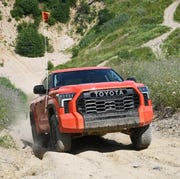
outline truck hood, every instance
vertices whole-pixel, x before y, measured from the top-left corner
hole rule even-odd
[[[99,90],[104,89],[108,89],[123,88],[130,88],[128,87],[132,88],[137,89],[138,86],[144,86],[144,85],[140,83],[136,83],[133,81],[124,81],[122,82],[109,82],[93,83],[81,84],[65,86],[60,87],[56,89],[50,91],[50,94],[66,93],[70,93],[74,92],[75,93],[79,93],[85,91]]]

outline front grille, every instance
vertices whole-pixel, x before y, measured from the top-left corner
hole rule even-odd
[[[93,91],[83,92],[80,96],[77,101],[77,110],[82,114],[92,114],[90,113],[96,114],[114,112],[125,112],[129,110],[136,109],[138,108],[139,104],[139,99],[138,95],[134,89],[130,88],[125,88],[121,89],[117,89],[103,90]]]

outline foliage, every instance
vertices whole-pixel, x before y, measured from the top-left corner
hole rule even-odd
[[[180,3],[176,9],[174,16],[174,19],[180,23]]]
[[[29,27],[21,31],[21,29],[16,40],[16,53],[17,53],[23,56],[31,57],[35,57],[39,56],[40,57],[44,55],[45,51],[44,43],[44,39],[42,35],[37,32],[38,31],[33,28]]]
[[[170,34],[168,38],[164,41],[163,50],[167,57],[170,56],[176,56],[180,57],[180,28],[178,28]]]
[[[51,14],[49,19],[48,22],[49,25],[53,25],[57,22],[60,22],[65,23],[69,20],[70,16],[69,17],[70,13],[70,8],[76,4],[76,0],[67,0],[69,1],[63,0],[49,0],[45,1],[42,1],[44,6],[43,9],[45,9],[45,10],[50,12],[50,14]]]
[[[49,60],[47,65],[49,66],[47,67],[49,71],[50,70],[54,68],[54,66],[52,62],[50,61]]]
[[[12,11],[11,9],[11,13],[12,17],[16,18],[21,17],[24,15],[27,16],[25,15],[29,15],[31,14],[35,17],[39,15],[40,15],[40,11],[38,7],[38,0],[30,0],[32,1],[26,0],[16,0],[14,4],[14,7]]]
[[[44,44],[43,36],[42,35],[38,33],[38,30],[39,24],[41,20],[41,12],[39,8],[39,3],[41,3],[41,7],[45,10],[50,12],[50,17],[48,21],[49,26],[50,25],[54,25],[57,21],[64,23],[68,21],[69,19],[70,7],[75,6],[76,0],[68,0],[70,1],[62,0],[52,0],[54,1],[46,0],[48,1],[34,0],[31,1],[27,0],[16,0],[14,4],[13,10],[11,10],[11,16],[18,20],[24,16],[31,15],[33,15],[34,19],[34,23],[30,23],[24,22],[20,23],[17,27],[18,35],[16,41],[16,45],[15,49],[17,53],[23,56],[32,57],[36,57],[43,56],[45,51]],[[52,52],[54,50],[52,46],[48,42],[48,52]]]
[[[150,25],[149,26],[145,26],[140,28],[136,27],[129,29],[121,29],[111,33],[107,33],[106,37],[102,37],[103,35],[102,33],[100,37],[100,35],[96,38],[95,39],[96,34],[90,33],[91,35],[88,36],[88,39],[85,39],[87,36],[84,38],[85,40],[77,46],[73,48],[73,55],[77,47],[78,51],[78,56],[72,56],[74,57],[72,61],[70,61],[65,64],[59,66],[56,68],[61,68],[83,66],[95,66],[104,61],[109,59],[118,57],[125,60],[130,60],[132,55],[132,59],[135,58],[135,59],[144,60],[152,60],[156,59],[156,58],[152,51],[148,48],[140,48],[143,44],[149,40],[158,36],[170,29],[162,26],[158,26]],[[94,39],[93,43],[90,43],[91,39]],[[102,40],[100,42],[100,39],[104,39]],[[87,50],[87,46],[88,44],[88,48]]]
[[[14,140],[11,135],[8,134],[0,136],[0,147],[9,148],[16,148],[16,144]]]
[[[76,46],[76,48],[73,48],[72,51],[72,57],[77,57],[79,52],[79,50]]]
[[[101,10],[98,12],[98,25],[101,25],[108,21],[114,16],[108,9],[105,8]]]
[[[69,1],[63,0],[49,0],[45,1],[39,0],[31,0],[33,1],[25,0],[16,0],[14,4],[13,10],[11,10],[11,16],[18,20],[24,16],[30,15],[32,14],[35,19],[35,21],[39,21],[39,20],[41,17],[41,11],[43,10],[51,12],[49,13],[51,14],[49,19],[48,22],[49,25],[53,25],[57,22],[60,22],[65,23],[69,20],[70,8],[76,4],[76,0],[67,0]],[[42,10],[39,9],[39,3],[41,3]],[[39,25],[39,22],[38,23]]]
[[[150,90],[152,99],[153,99],[153,102],[155,109],[162,109],[163,107],[170,106],[175,110],[179,108],[180,108],[180,89],[179,91],[180,80],[179,75],[180,77],[180,66],[179,61],[180,59],[176,58],[177,59],[171,59],[151,61],[138,61],[134,60],[124,61],[120,59],[112,60],[108,65],[112,66],[115,69],[125,78],[133,76],[135,76],[138,82],[142,82],[148,86]]]
[[[99,30],[97,31],[105,34],[112,32],[118,29],[124,25],[126,24],[126,21],[127,23],[129,19],[129,15],[126,13],[121,13],[117,15],[113,18],[103,24],[98,28],[97,29]]]
[[[133,63],[135,60],[138,61],[148,61],[155,60],[156,58],[154,54],[150,48],[148,47],[144,47],[142,48],[132,49],[134,50],[130,51],[127,49],[122,49],[118,54],[118,56],[120,59],[129,60]]]
[[[14,85],[7,79],[3,77],[0,77],[0,128],[1,130],[4,126],[5,127],[11,123],[15,120],[15,113],[18,114],[19,112],[23,112],[25,111],[27,98],[25,94],[19,89],[16,89]]]
[[[7,107],[7,106],[5,102],[1,96],[0,97],[0,130],[4,125],[5,127],[5,125],[8,121],[7,112],[8,114]]]
[[[81,0],[79,6],[77,7],[77,11],[74,18],[74,24],[76,24],[77,28],[76,33],[78,33],[82,35],[83,35],[88,27],[89,24],[92,23],[93,19],[94,21],[97,15],[95,8],[91,8],[89,4],[88,3],[88,2]]]
[[[31,28],[32,29],[36,29],[39,27],[37,26],[33,23],[28,23],[24,21],[22,23],[18,24],[17,29],[18,33],[20,33],[24,31],[22,30],[27,30]]]
[[[171,58],[161,60],[157,59],[151,49],[143,46],[143,44],[157,37],[170,30],[170,28],[160,25],[163,21],[163,16],[165,8],[169,6],[174,0],[169,0],[165,1],[161,0],[142,0],[141,2],[137,0],[128,0],[124,1],[120,0],[105,0],[105,10],[101,10],[98,14],[98,19],[102,18],[102,23],[99,23],[88,32],[81,40],[79,44],[72,49],[73,59],[65,64],[57,66],[56,68],[66,68],[86,66],[95,66],[105,61],[110,61],[105,65],[114,67],[120,74],[126,78],[130,76],[135,76],[137,80],[144,83],[149,86],[153,100],[153,104],[157,110],[166,106],[172,106],[175,110],[180,107],[180,96],[179,87],[180,83],[179,78],[180,74],[179,57],[179,29],[173,32],[165,42],[163,49],[168,53]],[[176,54],[176,59],[171,57]],[[110,18],[111,13],[112,17]],[[177,9],[176,13],[178,13]]]

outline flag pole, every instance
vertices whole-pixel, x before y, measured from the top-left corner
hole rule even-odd
[[[45,55],[45,63],[46,77],[46,91],[45,106],[45,113],[46,111],[47,102],[48,96],[48,61],[46,56],[47,52],[47,41],[45,33],[45,22],[48,20],[49,14],[48,12],[42,12],[43,27],[44,42],[44,47],[45,53],[44,57]]]

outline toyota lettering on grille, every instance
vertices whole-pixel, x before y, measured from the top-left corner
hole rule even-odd
[[[94,97],[100,97],[98,98],[107,97],[122,96],[128,92],[125,90],[118,89],[115,89],[111,90],[107,90],[95,91],[91,93],[91,96]]]

